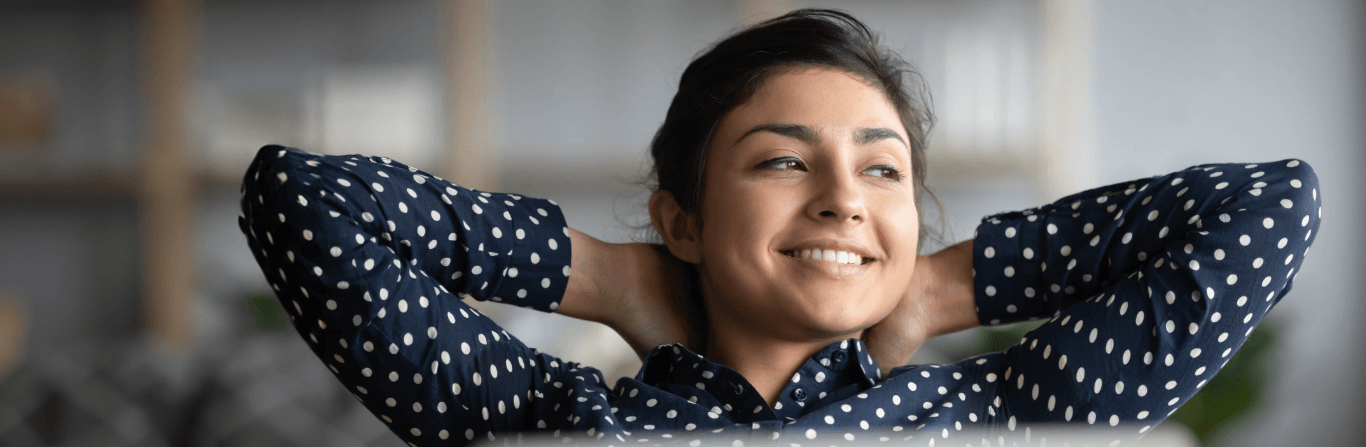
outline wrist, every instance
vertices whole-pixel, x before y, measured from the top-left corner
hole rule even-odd
[[[928,296],[927,304],[929,305],[928,331],[931,336],[947,335],[981,325],[976,313],[975,292],[972,271],[972,241],[968,240],[951,246],[931,255],[922,257],[919,262],[927,262],[925,274],[919,275],[925,283],[919,284]]]
[[[614,263],[610,262],[622,249],[616,244],[605,243],[571,228],[572,257],[569,284],[556,312],[573,318],[596,322],[614,327],[616,317],[613,311],[614,303],[606,302],[613,299],[616,275],[609,274],[603,267]]]

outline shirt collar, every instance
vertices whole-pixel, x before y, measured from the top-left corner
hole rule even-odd
[[[880,368],[860,340],[851,338],[827,346],[807,359],[782,392],[776,405],[771,408],[742,375],[728,367],[711,361],[679,344],[657,346],[647,355],[636,380],[695,402],[703,395],[722,403],[732,419],[738,423],[777,419],[794,419],[830,403],[845,399],[874,386],[881,378]]]

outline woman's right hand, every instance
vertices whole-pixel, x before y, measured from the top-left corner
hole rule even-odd
[[[705,337],[705,316],[695,295],[690,266],[674,257],[662,246],[642,243],[610,244],[571,229],[572,265],[568,288],[557,312],[572,317],[605,324],[617,332],[641,358],[657,345],[679,343],[699,352]]]

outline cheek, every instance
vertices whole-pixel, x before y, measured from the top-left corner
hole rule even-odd
[[[913,199],[899,195],[892,197],[886,197],[875,206],[882,211],[880,218],[884,225],[879,225],[878,235],[881,245],[895,251],[893,255],[903,256],[907,253],[914,255],[917,251],[919,240],[920,218]]]
[[[724,190],[706,195],[704,200],[702,229],[704,250],[709,248],[724,251],[750,250],[766,248],[773,235],[781,229],[790,218],[795,206],[790,199],[792,195],[758,185],[732,185]]]

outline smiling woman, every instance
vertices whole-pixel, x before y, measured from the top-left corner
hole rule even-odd
[[[740,31],[690,63],[652,149],[659,184],[648,207],[663,244],[606,244],[568,228],[556,202],[466,189],[383,157],[321,156],[278,146],[263,147],[244,178],[242,228],[263,271],[309,346],[376,416],[412,445],[461,443],[506,432],[544,431],[564,441],[657,442],[717,435],[731,441],[821,442],[962,438],[966,427],[1005,437],[1029,422],[1112,426],[1131,436],[1147,432],[1207,383],[1289,288],[1319,225],[1319,192],[1313,171],[1301,161],[1197,166],[1180,172],[1085,191],[1041,207],[985,217],[973,238],[931,255],[918,255],[927,114],[916,99],[916,77],[857,20],[834,10],[800,10]],[[619,332],[645,360],[639,375],[607,385],[599,371],[532,350],[460,299],[492,300],[604,323]],[[944,365],[904,365],[925,339],[978,325],[1051,318],[1010,349]]]
[[[901,173],[912,171],[911,155],[899,116],[884,94],[848,72],[812,67],[777,75],[720,121],[708,152],[702,197],[697,213],[686,213],[667,191],[656,192],[650,203],[652,220],[674,256],[697,267],[709,324],[707,357],[741,372],[773,404],[789,373],[764,374],[778,366],[792,372],[813,352],[830,343],[856,336],[885,317],[908,288],[915,264],[919,221],[912,178]]]

